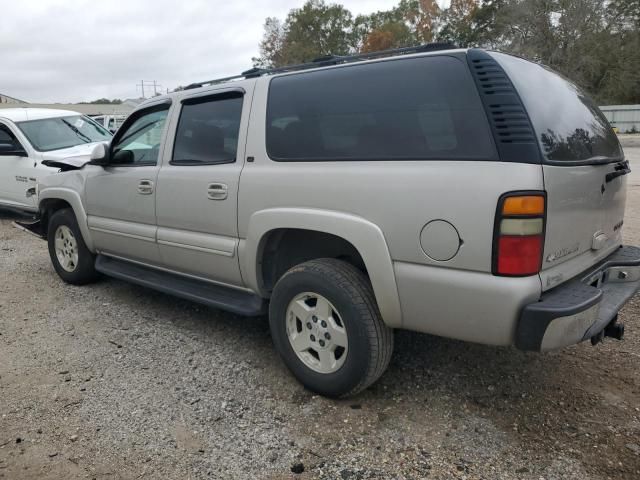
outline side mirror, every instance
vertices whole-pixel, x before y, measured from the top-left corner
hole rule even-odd
[[[26,157],[28,156],[26,152],[22,147],[11,142],[0,142],[0,156],[13,156]]]
[[[135,161],[135,156],[132,150],[120,150],[114,154],[112,162],[115,164],[124,165],[129,164],[133,164]]]
[[[89,164],[92,165],[105,166],[109,164],[109,158],[108,149],[105,143],[100,143],[94,147],[91,153],[90,158]]]

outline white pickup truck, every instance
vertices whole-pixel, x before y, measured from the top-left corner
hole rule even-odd
[[[37,211],[36,185],[43,177],[59,170],[56,166],[48,166],[42,163],[51,162],[89,155],[97,143],[111,140],[111,133],[88,118],[76,112],[63,110],[27,108],[11,108],[0,110],[0,208],[30,213]]]

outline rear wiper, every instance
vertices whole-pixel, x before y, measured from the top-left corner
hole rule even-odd
[[[63,119],[60,120],[64,123],[79,137],[86,140],[85,144],[86,143],[90,143],[93,141],[88,136],[84,134],[77,128],[73,125],[67,121]]]
[[[629,161],[624,161],[616,164],[615,171],[607,174],[605,178],[607,183],[611,182],[614,179],[627,174],[631,173],[631,169],[629,167]]]

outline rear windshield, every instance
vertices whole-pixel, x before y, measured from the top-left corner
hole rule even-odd
[[[518,91],[534,127],[544,155],[549,162],[596,162],[621,159],[623,154],[616,135],[600,110],[589,97],[574,84],[546,67],[509,55],[492,52],[493,56],[497,59],[508,75]]]
[[[452,56],[432,56],[388,61],[296,74],[274,78],[270,85],[267,118],[267,151],[272,159],[282,161],[392,160],[453,159],[495,159],[496,155],[486,117],[475,86],[465,63]]]

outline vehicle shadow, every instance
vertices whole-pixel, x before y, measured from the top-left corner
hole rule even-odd
[[[0,208],[0,221],[4,224],[10,224],[11,222],[18,221],[33,220],[34,216],[30,214],[20,212],[16,210],[7,209],[3,208]]]
[[[395,334],[395,351],[389,368],[380,380],[361,395],[362,399],[391,399],[406,391],[407,385],[411,385],[412,392],[421,395],[421,401],[432,392],[447,390],[456,396],[474,401],[500,389],[500,385],[519,390],[525,380],[528,387],[547,380],[552,373],[561,368],[561,355],[555,354],[543,355],[519,351],[514,348],[479,345],[413,332],[398,330]],[[171,323],[173,327],[199,337],[209,338],[213,343],[222,342],[235,344],[239,360],[251,363],[258,360],[264,365],[266,356],[268,366],[288,378],[288,373],[280,361],[272,345],[267,317],[245,317],[207,307],[188,301],[171,297],[153,290],[112,279],[105,279],[103,283],[114,289],[120,302],[134,304],[136,309],[152,313],[152,322]],[[301,401],[305,401],[314,394],[303,390],[298,393]]]

